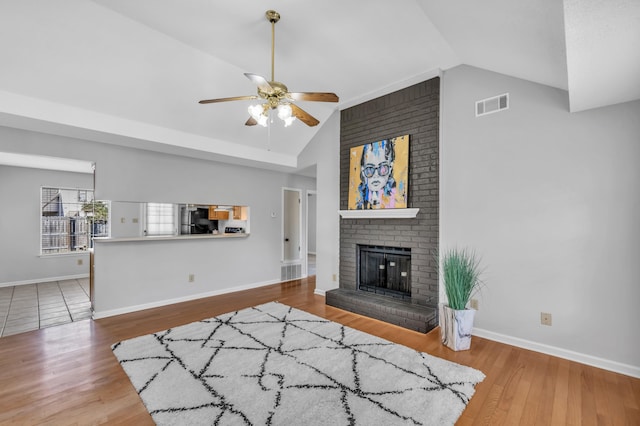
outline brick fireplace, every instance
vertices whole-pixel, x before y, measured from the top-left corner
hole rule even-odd
[[[350,148],[368,143],[409,134],[409,180],[408,207],[420,209],[415,218],[342,218],[340,222],[340,288],[326,292],[326,304],[423,332],[429,331],[437,325],[438,282],[437,267],[433,254],[438,251],[439,157],[439,98],[440,78],[435,78],[341,111],[340,162],[340,208],[346,211],[348,201],[349,157]],[[358,281],[362,272],[362,260],[360,251],[362,247],[372,247],[385,254],[390,250],[409,255],[405,270],[389,271],[389,268],[399,268],[399,260],[372,261],[369,270],[375,268],[386,277],[394,274],[390,289],[382,289],[380,285],[367,285],[365,289],[359,288]],[[406,290],[398,289],[396,285],[406,285]],[[397,262],[391,267],[390,262]]]

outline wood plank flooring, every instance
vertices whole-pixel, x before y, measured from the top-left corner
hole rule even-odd
[[[550,356],[474,337],[471,350],[457,353],[441,346],[437,329],[426,335],[324,305],[324,297],[314,295],[315,281],[313,277],[305,279],[93,321],[87,320],[0,338],[0,424],[51,424],[55,425],[124,424],[144,425],[154,424],[126,375],[111,352],[110,345],[124,339],[146,334],[274,300],[392,341],[483,371],[487,377],[476,389],[476,393],[457,424],[463,425],[476,424],[499,425],[640,425],[640,380]]]

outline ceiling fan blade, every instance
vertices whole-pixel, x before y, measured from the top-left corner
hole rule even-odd
[[[273,88],[265,78],[256,74],[248,73],[244,73],[244,75],[248,78],[255,84],[256,84],[261,91],[269,93],[273,92]]]
[[[254,126],[258,124],[258,123],[253,117],[249,117],[249,118],[245,123],[246,126]]]
[[[230,101],[243,100],[252,100],[257,99],[260,97],[253,95],[249,95],[251,96],[243,96],[233,97],[223,98],[204,100],[199,101],[200,104],[204,104],[222,102]]]
[[[297,118],[309,126],[315,126],[320,123],[318,120],[294,104],[290,104],[292,110],[292,114]]]
[[[308,101],[331,102],[338,102],[339,98],[336,94],[328,92],[288,92],[287,97],[295,101]]]

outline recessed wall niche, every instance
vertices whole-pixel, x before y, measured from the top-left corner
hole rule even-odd
[[[438,250],[439,178],[439,112],[440,78],[434,78],[341,111],[340,149],[340,210],[348,209],[349,154],[352,147],[407,134],[409,135],[409,184],[408,207],[420,209],[415,219],[340,219],[340,278],[339,289],[327,291],[327,304],[335,306],[420,331],[428,331],[437,325],[438,282],[437,267],[433,254]],[[404,247],[411,250],[411,286],[409,299],[384,301],[383,297],[363,298],[357,287],[359,245]]]

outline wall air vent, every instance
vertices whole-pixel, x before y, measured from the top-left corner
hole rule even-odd
[[[507,93],[501,95],[489,98],[484,99],[476,102],[476,117],[485,115],[501,111],[509,108],[509,94]]]
[[[301,264],[288,264],[284,265],[281,265],[281,281],[288,281],[301,278],[302,277],[301,270]]]

